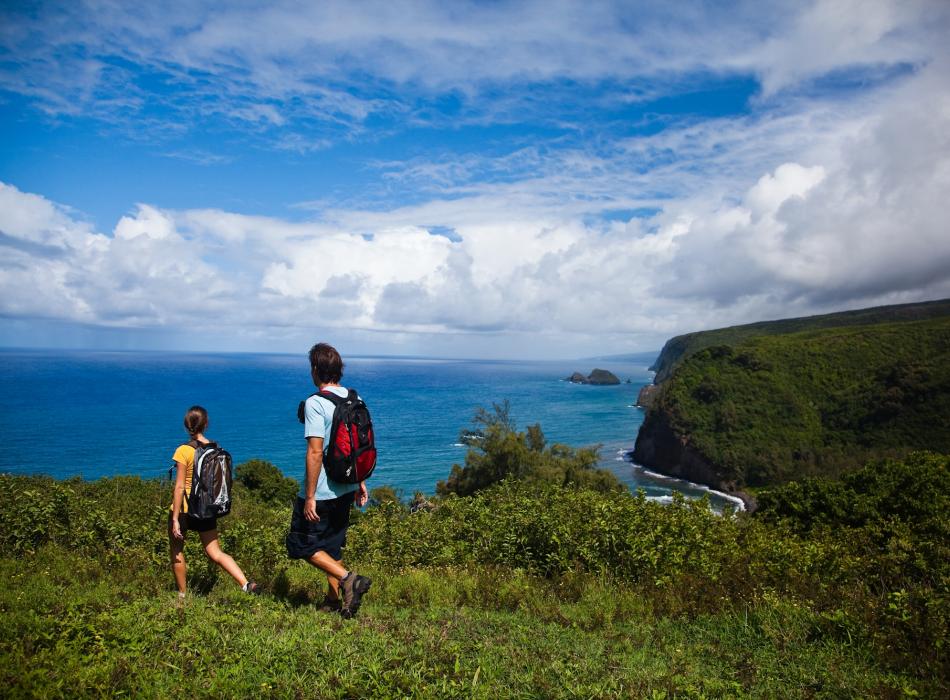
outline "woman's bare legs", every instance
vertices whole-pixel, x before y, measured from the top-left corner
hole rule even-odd
[[[175,580],[179,593],[183,595],[186,589],[186,566],[183,554],[184,540],[180,540],[170,535],[169,538],[170,560]]]
[[[213,561],[231,576],[242,588],[246,585],[248,581],[243,572],[230,555],[223,552],[218,542],[218,531],[216,529],[199,533],[204,550],[209,559]]]

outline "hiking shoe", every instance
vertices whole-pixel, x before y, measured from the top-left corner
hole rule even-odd
[[[332,613],[340,613],[342,608],[342,601],[338,598],[330,598],[329,596],[325,596],[321,604],[318,608],[319,612]]]
[[[361,603],[361,598],[370,588],[372,581],[367,577],[361,576],[351,571],[341,582],[340,586],[343,591],[343,604],[340,612],[344,619],[350,619],[356,616]]]
[[[248,581],[241,589],[246,593],[256,595],[260,595],[261,591],[260,587],[257,583],[252,581]]]

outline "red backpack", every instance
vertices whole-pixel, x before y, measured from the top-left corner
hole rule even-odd
[[[334,406],[329,442],[324,447],[323,465],[329,479],[339,483],[359,483],[370,477],[376,465],[377,457],[372,420],[367,407],[355,390],[349,389],[346,397],[342,397],[330,391],[323,391],[313,394],[331,402]],[[306,402],[301,402],[298,411],[298,418],[301,423],[305,422],[304,407]]]

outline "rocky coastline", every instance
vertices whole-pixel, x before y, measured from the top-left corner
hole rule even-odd
[[[756,501],[751,494],[736,488],[736,484],[724,480],[720,478],[714,465],[702,454],[691,446],[688,437],[677,434],[662,411],[655,409],[648,409],[643,423],[638,433],[632,458],[635,463],[663,475],[702,485],[731,496],[741,499],[747,511],[755,511]],[[651,385],[654,391],[649,394],[651,401],[658,387]]]
[[[646,409],[651,408],[658,387],[654,384],[649,384],[642,387],[639,392],[636,405],[641,408]]]

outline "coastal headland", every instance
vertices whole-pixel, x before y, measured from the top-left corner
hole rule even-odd
[[[810,476],[836,477],[875,458],[902,456],[916,449],[950,450],[950,318],[950,299],[932,302],[882,307],[804,318],[780,320],[687,334],[670,339],[651,368],[656,372],[654,383],[641,390],[637,404],[647,412],[636,441],[633,461],[652,470],[740,496],[751,507],[755,489]]]

